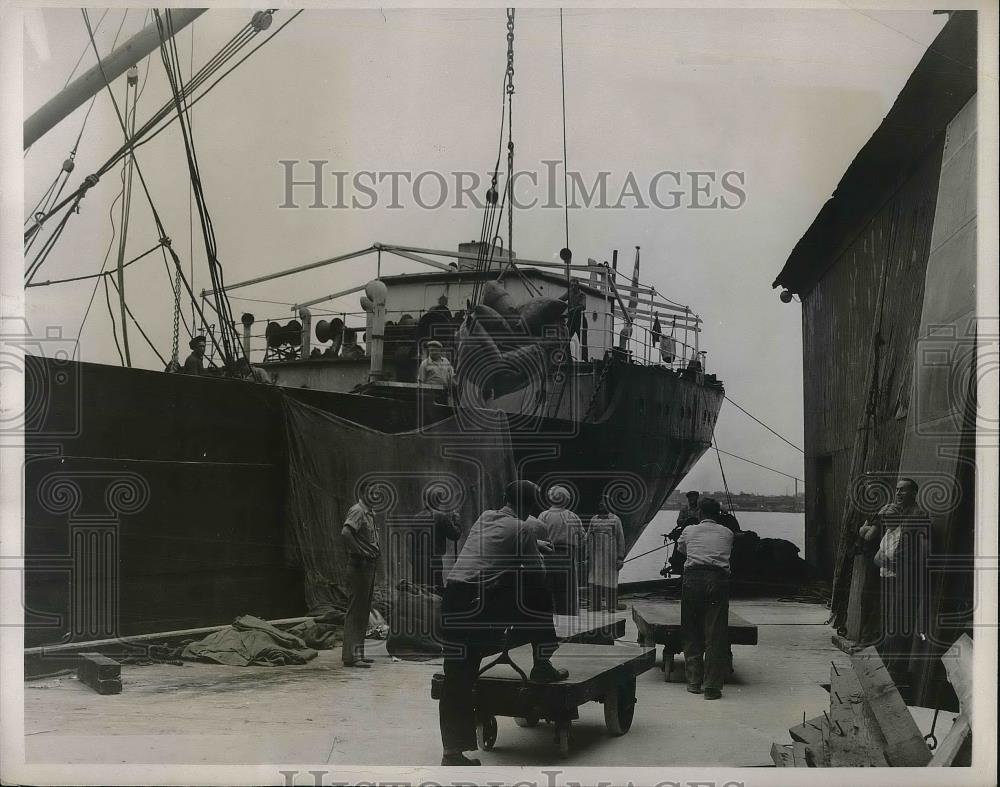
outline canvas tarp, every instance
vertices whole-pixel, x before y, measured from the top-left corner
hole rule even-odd
[[[395,433],[381,432],[286,397],[283,401],[289,467],[288,528],[292,550],[305,571],[308,614],[336,621],[346,611],[346,553],[340,533],[349,507],[357,501],[359,481],[374,483],[375,513],[383,551],[377,565],[374,607],[385,616],[389,589],[412,577],[408,559],[412,525],[427,495],[459,514],[463,539],[483,509],[500,507],[503,487],[514,478],[514,461],[505,419],[494,411],[471,426],[451,418],[411,431]]]

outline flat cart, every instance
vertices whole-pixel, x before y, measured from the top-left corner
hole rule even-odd
[[[649,605],[635,604],[632,608],[632,615],[638,630],[638,641],[641,646],[663,645],[663,667],[664,681],[670,682],[676,654],[683,652],[680,603],[665,603],[667,604]],[[730,645],[756,645],[758,641],[758,633],[757,626],[747,621],[730,609],[728,621]],[[733,668],[731,650],[730,652],[730,672]]]
[[[624,637],[626,626],[626,613],[594,612],[585,612],[576,616],[553,615],[553,622],[557,638],[561,642],[572,642],[611,645],[615,640]]]
[[[636,676],[652,668],[655,663],[655,648],[644,648],[563,642],[553,656],[552,665],[569,669],[569,679],[556,683],[534,683],[527,678],[532,666],[532,647],[525,645],[504,652],[482,669],[476,686],[477,700],[477,736],[480,748],[487,751],[494,747],[498,733],[497,716],[513,717],[520,727],[536,727],[542,720],[554,724],[555,741],[562,756],[568,756],[570,749],[570,730],[572,721],[579,718],[579,706],[594,700],[603,704],[606,728],[614,736],[624,735],[631,728],[636,700]],[[432,680],[432,698],[440,700],[444,676],[436,673]]]

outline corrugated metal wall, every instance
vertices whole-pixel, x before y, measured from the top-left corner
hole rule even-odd
[[[822,279],[802,297],[805,422],[806,488],[817,492],[808,497],[806,516],[806,559],[830,577],[834,572],[845,502],[850,493],[852,454],[866,397],[881,279],[885,277],[878,386],[879,392],[874,431],[870,436],[867,470],[895,472],[898,466],[910,394],[913,346],[919,323],[935,208],[942,149],[940,144],[933,147],[872,218],[858,227],[858,232]]]

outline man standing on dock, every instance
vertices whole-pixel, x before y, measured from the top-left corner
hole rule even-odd
[[[443,750],[442,765],[480,765],[480,760],[465,757],[464,752],[477,749],[475,688],[482,659],[504,649],[503,634],[508,627],[513,632],[511,646],[530,640],[533,650],[533,665],[529,677],[532,682],[550,683],[567,679],[568,671],[552,666],[550,659],[558,644],[551,613],[551,599],[545,584],[540,548],[548,548],[546,542],[537,542],[535,533],[525,520],[538,509],[539,487],[528,481],[515,481],[506,487],[502,509],[484,511],[469,533],[464,546],[448,576],[442,600],[441,630],[444,649],[444,679],[439,707],[439,719]]]
[[[619,572],[624,564],[625,552],[625,542],[623,528],[620,518],[611,512],[606,499],[601,499],[598,504],[598,513],[592,518],[587,533],[588,583],[590,591],[590,612],[604,611],[613,612],[617,611],[617,593]]]
[[[363,485],[359,491],[358,500],[349,510],[341,533],[348,553],[348,588],[350,595],[349,604],[344,623],[342,658],[345,667],[369,668],[374,661],[364,656],[365,638],[367,631],[374,588],[376,565],[380,552],[379,536],[373,512],[366,501],[367,486]]]
[[[703,498],[699,505],[700,522],[685,528],[678,541],[677,550],[685,555],[681,603],[681,624],[684,647],[687,690],[692,693],[703,693],[706,700],[718,699],[730,666],[728,621],[730,557],[734,539],[733,531],[718,522],[722,514],[720,504],[712,498]]]
[[[871,543],[879,538],[879,546],[873,560],[879,569],[881,589],[882,635],[878,649],[887,668],[896,683],[908,684],[910,679],[906,669],[910,654],[910,639],[916,633],[927,630],[929,624],[921,618],[924,605],[923,598],[928,589],[924,572],[926,551],[930,536],[930,516],[916,504],[918,485],[912,478],[900,478],[897,482],[893,501],[882,508],[871,522],[866,521],[859,531],[860,538]]]
[[[555,614],[575,616],[579,614],[578,581],[578,566],[585,536],[580,518],[568,507],[571,501],[571,494],[564,486],[554,485],[547,491],[551,507],[539,514],[538,519],[545,527],[546,538],[552,545],[553,553],[545,557],[546,578],[552,594]]]

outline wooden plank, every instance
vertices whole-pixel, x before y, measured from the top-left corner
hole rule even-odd
[[[681,615],[680,602],[654,605],[633,605],[632,614],[638,628],[658,644],[666,644],[669,639],[681,633]],[[730,608],[728,619],[730,644],[756,645],[758,641],[758,629],[756,625],[746,620]]]
[[[948,733],[936,749],[929,763],[930,767],[950,767],[956,764],[956,759],[971,734],[971,727],[967,718],[964,714],[957,717]]]
[[[973,641],[968,635],[963,633],[941,657],[946,673],[959,701],[960,712],[967,717],[971,717],[971,707],[973,672]]]
[[[81,682],[103,695],[118,694],[122,692],[122,686],[119,663],[98,653],[82,653],[80,657],[77,676]]]
[[[821,715],[806,721],[802,724],[789,728],[789,734],[793,741],[809,744],[816,744],[822,742],[822,723],[825,718]]]
[[[781,745],[775,742],[771,748],[771,757],[776,767],[794,767],[793,757],[790,746]]]
[[[857,677],[852,670],[838,671],[836,665],[831,665],[831,697],[829,750],[831,767],[885,767],[887,763],[882,752],[883,742],[880,732],[873,735],[871,722],[864,712],[864,693]]]
[[[806,743],[794,742],[791,747],[793,763],[793,767],[815,767],[809,764],[807,754],[807,747]]]
[[[931,761],[931,753],[923,739],[922,735],[875,649],[869,646],[851,657],[853,671],[857,678],[864,696],[864,704],[873,718],[885,742],[883,753],[889,765],[897,767],[924,767]]]

